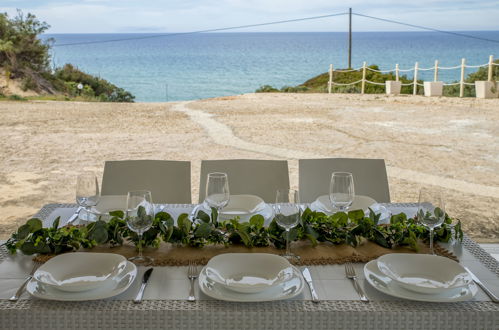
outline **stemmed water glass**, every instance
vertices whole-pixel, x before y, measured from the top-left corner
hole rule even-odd
[[[207,177],[205,201],[208,206],[217,210],[217,214],[220,214],[220,211],[228,204],[230,197],[228,178],[226,173],[214,172],[216,173],[209,173]],[[217,219],[212,219],[213,223],[217,221]]]
[[[86,221],[90,221],[94,219],[91,212],[91,207],[96,206],[99,201],[100,197],[99,186],[98,181],[96,175],[92,172],[88,171],[81,174],[77,176],[76,191],[76,201],[80,208],[84,208],[85,210],[84,214],[80,214],[79,217],[82,220]]]
[[[129,260],[139,264],[152,262],[152,258],[142,255],[142,238],[144,233],[151,228],[155,216],[153,203],[150,191],[142,190],[128,192],[127,196],[126,219],[127,227],[138,235],[138,256],[132,257],[127,260]]]
[[[329,195],[332,206],[342,212],[347,211],[353,203],[355,196],[354,182],[352,173],[346,172],[333,172],[331,178],[330,187],[330,191]]]
[[[418,221],[429,229],[430,233],[430,248],[431,254],[435,254],[433,245],[434,229],[442,225],[445,219],[445,207],[443,195],[440,189],[421,188],[419,193],[418,208],[417,217]]]
[[[294,190],[286,189],[278,189],[276,195],[275,214],[275,218],[278,225],[285,229],[286,233],[286,251],[283,257],[290,259],[298,259],[300,257],[290,252],[290,230],[298,225],[300,219],[300,215],[299,198],[298,191]]]

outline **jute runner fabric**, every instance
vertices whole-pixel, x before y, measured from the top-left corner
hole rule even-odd
[[[419,242],[417,252],[406,247],[399,247],[392,249],[385,248],[375,243],[366,240],[356,247],[344,244],[340,245],[335,245],[327,243],[321,243],[314,247],[307,241],[291,243],[291,251],[295,254],[300,256],[299,264],[304,265],[318,265],[341,264],[349,262],[360,262],[364,263],[389,253],[429,253],[429,248],[424,242]],[[154,260],[151,266],[183,266],[187,265],[191,262],[201,265],[205,264],[214,256],[225,253],[264,253],[281,254],[285,251],[271,247],[263,247],[247,248],[240,245],[224,247],[223,245],[217,246],[207,246],[200,248],[173,245],[168,243],[163,243],[158,249],[149,248],[144,250],[144,254],[153,258]],[[120,254],[128,258],[137,255],[137,251],[134,245],[124,245],[111,248],[107,246],[99,246],[87,251],[91,252],[114,253]],[[456,260],[458,259],[449,252],[435,244],[435,250],[437,254]],[[46,261],[53,256],[37,256],[34,260],[41,261]]]

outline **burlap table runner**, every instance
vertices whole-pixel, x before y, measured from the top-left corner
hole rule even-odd
[[[418,252],[406,247],[399,247],[392,249],[385,248],[375,243],[365,240],[359,246],[355,247],[348,245],[335,245],[328,243],[321,243],[314,247],[307,241],[295,242],[291,243],[291,251],[295,254],[300,256],[299,264],[304,265],[318,265],[341,264],[349,262],[360,262],[364,263],[376,259],[382,255],[390,253],[429,253],[429,246],[423,242],[418,242]],[[182,266],[187,265],[191,262],[201,265],[205,264],[213,257],[219,254],[228,253],[264,253],[281,254],[285,251],[271,247],[263,247],[247,248],[241,245],[237,245],[225,247],[222,245],[212,245],[199,248],[184,246],[178,246],[167,243],[162,243],[158,249],[148,248],[144,250],[144,255],[151,256],[154,260],[151,266]],[[107,246],[99,246],[87,251],[94,252],[116,253],[120,254],[128,258],[137,255],[137,251],[134,245],[125,244],[125,245],[111,248]],[[435,249],[437,254],[450,258],[457,261],[456,257],[446,250],[435,244]],[[35,259],[39,261],[45,261],[53,256],[37,256]]]

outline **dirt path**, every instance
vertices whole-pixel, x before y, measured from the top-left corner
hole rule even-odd
[[[246,141],[234,135],[233,131],[229,126],[217,121],[216,116],[198,109],[194,110],[189,108],[190,102],[182,102],[175,105],[172,110],[181,112],[187,114],[191,120],[205,129],[209,137],[217,144],[235,148],[264,154],[279,158],[290,159],[328,157],[324,154],[317,154],[259,144]],[[499,198],[499,187],[496,187],[443,177],[406,169],[400,168],[393,166],[387,166],[388,176],[403,180],[409,181],[423,185],[436,185],[446,189],[451,189],[457,191],[486,197]]]

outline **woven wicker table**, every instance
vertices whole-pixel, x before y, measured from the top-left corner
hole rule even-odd
[[[188,281],[184,276],[186,267],[160,267],[153,273],[156,277],[156,288],[146,291],[145,300],[138,306],[129,299],[134,296],[136,286],[120,296],[106,300],[83,302],[64,302],[48,301],[29,298],[26,294],[15,304],[6,299],[16,290],[30,266],[31,258],[24,256],[9,256],[4,247],[0,251],[0,329],[195,329],[398,329],[499,329],[499,304],[493,304],[481,290],[472,301],[456,303],[426,303],[396,299],[379,293],[361,278],[361,282],[371,299],[371,303],[363,303],[357,300],[354,289],[346,279],[337,277],[343,269],[338,265],[311,267],[313,277],[317,284],[321,302],[316,304],[311,301],[309,293],[305,292],[293,300],[261,303],[234,303],[212,300],[197,292],[200,299],[194,303],[187,302],[183,296],[187,294]],[[466,236],[461,244],[448,245],[464,264],[471,268],[495,293],[499,293],[499,263]],[[44,220],[46,226],[53,220],[52,213],[61,209],[74,209],[74,204],[48,204],[35,216]],[[190,209],[193,205],[167,205],[167,211]],[[389,204],[398,207],[403,207],[409,204]],[[362,264],[356,266],[361,276]]]

